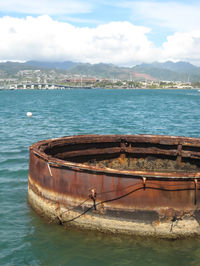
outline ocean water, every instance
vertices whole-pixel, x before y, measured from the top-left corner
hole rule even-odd
[[[28,149],[31,144],[39,140],[76,134],[159,134],[183,136],[200,137],[200,93],[196,90],[105,90],[101,89],[87,90],[77,90],[30,91],[0,91],[0,265],[109,265],[200,265],[200,239],[191,239],[171,241],[167,240],[150,239],[113,235],[109,235],[93,232],[74,230],[66,231],[62,226],[50,224],[33,212],[27,202],[28,168],[29,153]],[[30,119],[25,115],[29,110],[33,115]]]

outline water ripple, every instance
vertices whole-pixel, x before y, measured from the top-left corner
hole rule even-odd
[[[200,240],[175,241],[171,242],[162,240],[144,240],[119,236],[108,236],[92,232],[65,231],[62,227],[49,224],[32,211],[27,202],[28,168],[28,150],[30,145],[39,140],[77,134],[158,134],[200,137],[200,125],[199,121],[200,113],[200,93],[195,90],[110,90],[96,89],[92,90],[40,91],[2,91],[0,101],[0,225],[0,265],[7,265],[121,265],[147,265],[198,265],[200,258]],[[30,111],[34,114],[31,118],[27,118],[26,111]]]

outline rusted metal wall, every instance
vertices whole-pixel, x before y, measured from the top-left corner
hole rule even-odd
[[[104,208],[104,215],[109,214],[117,215],[122,218],[125,214],[131,217],[143,220],[145,216],[145,212],[151,214],[146,219],[160,220],[164,217],[166,219],[173,219],[178,216],[183,216],[188,213],[192,216],[199,212],[200,206],[200,188],[199,173],[156,173],[141,171],[121,171],[110,169],[98,169],[92,166],[76,163],[61,160],[51,156],[50,151],[57,144],[57,154],[62,145],[76,145],[80,144],[91,143],[90,150],[95,147],[95,143],[115,143],[113,152],[119,147],[121,152],[127,149],[134,150],[134,143],[153,143],[161,145],[172,145],[177,145],[176,156],[181,160],[178,156],[186,156],[182,147],[195,147],[194,151],[186,151],[187,155],[198,156],[198,152],[195,148],[200,146],[199,139],[156,136],[76,136],[78,137],[65,138],[60,140],[46,141],[38,143],[30,147],[29,184],[29,188],[42,197],[46,198],[49,190],[49,194],[54,193],[53,201],[68,206],[74,206],[86,199],[87,199],[93,188],[95,192],[95,202],[99,209]],[[74,152],[79,153],[77,146]],[[43,188],[47,194],[42,194]],[[144,152],[144,147],[139,148]],[[140,216],[138,210],[143,213]],[[166,150],[170,152],[169,146]],[[84,145],[82,145],[82,155]],[[37,189],[41,187],[41,192]],[[139,217],[133,216],[134,213]],[[97,148],[96,154],[99,152]],[[102,149],[109,149],[104,147]],[[69,153],[73,151],[68,150]]]

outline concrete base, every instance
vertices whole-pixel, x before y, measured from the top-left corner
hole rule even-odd
[[[124,220],[117,218],[112,218],[102,214],[97,210],[91,209],[86,213],[82,215],[83,212],[67,209],[67,207],[52,200],[47,199],[40,196],[36,193],[29,187],[28,194],[28,200],[33,209],[41,215],[47,218],[53,222],[62,224],[67,228],[70,226],[74,226],[89,230],[96,230],[107,233],[119,233],[131,235],[149,236],[154,237],[173,239],[191,237],[200,235],[200,228],[199,224],[196,219],[192,217],[188,217],[184,219],[175,221],[175,222],[170,221],[146,223],[147,222],[130,221]]]

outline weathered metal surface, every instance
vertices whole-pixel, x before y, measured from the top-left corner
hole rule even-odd
[[[30,146],[29,183],[29,191],[28,195],[31,205],[37,210],[50,218],[66,225],[73,224],[88,228],[96,229],[104,231],[113,231],[138,234],[171,237],[177,237],[189,235],[200,235],[200,216],[200,139],[179,137],[144,135],[83,135],[42,141]],[[188,165],[193,164],[196,170],[166,171],[153,171],[122,169],[115,169],[111,167],[101,167],[90,164],[91,159],[101,161],[105,159],[110,160],[117,158],[122,165],[127,157],[136,160],[140,158],[149,158],[145,156],[154,156],[155,160],[171,160],[177,164],[177,170],[185,160]]]

